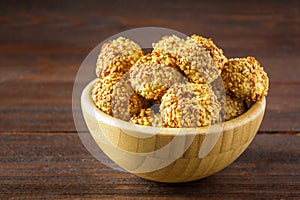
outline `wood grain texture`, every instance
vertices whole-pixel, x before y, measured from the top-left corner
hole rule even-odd
[[[104,166],[90,155],[82,145],[76,133],[15,133],[7,132],[0,134],[1,159],[0,172],[0,197],[4,199],[8,197],[47,198],[76,198],[119,197],[138,197],[143,198],[154,197],[165,198],[169,197],[192,198],[200,197],[206,199],[213,198],[246,198],[251,199],[255,198],[262,199],[296,199],[300,194],[300,169],[300,136],[260,134],[256,136],[253,142],[240,158],[222,171],[208,178],[194,182],[177,184],[165,184],[148,181],[127,173],[118,172]]]
[[[86,1],[50,0],[41,1],[31,0],[24,2],[12,0],[0,2],[0,188],[0,199],[24,198],[28,199],[39,198],[47,199],[60,198],[97,198],[101,197],[159,199],[193,198],[214,199],[232,198],[257,199],[300,199],[299,167],[300,95],[300,58],[300,21],[299,0],[281,1],[232,1],[225,3],[219,0],[201,2],[196,0],[178,1],[141,0],[125,1],[102,1],[90,0]],[[161,184],[143,180],[133,175],[114,171],[105,167],[88,153],[80,141],[72,119],[72,91],[74,79],[81,63],[88,53],[100,42],[116,33],[141,26],[156,26],[170,28],[187,34],[198,33],[211,38],[223,49],[227,57],[254,56],[262,63],[270,78],[270,88],[265,116],[260,129],[260,133],[242,156],[226,169],[215,175],[200,181],[183,184]]]

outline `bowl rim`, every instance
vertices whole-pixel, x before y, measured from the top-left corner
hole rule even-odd
[[[266,103],[266,99],[265,97],[258,101],[253,104],[246,112],[234,119],[218,124],[210,126],[193,128],[173,128],[161,127],[145,126],[136,124],[119,119],[111,116],[99,110],[95,105],[92,99],[91,94],[93,86],[100,78],[96,78],[88,83],[85,87],[82,92],[80,101],[81,105],[82,112],[87,112],[90,116],[95,116],[97,120],[101,119],[101,121],[112,126],[116,126],[121,129],[128,131],[139,132],[145,134],[153,135],[153,133],[169,136],[176,136],[180,131],[180,135],[188,135],[203,134],[207,134],[210,128],[220,130],[221,125],[222,132],[234,129],[234,128],[242,126],[256,118],[263,112],[265,111]]]

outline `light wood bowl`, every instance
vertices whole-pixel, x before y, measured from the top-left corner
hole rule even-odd
[[[122,168],[140,177],[154,181],[165,182],[185,182],[200,179],[211,175],[221,170],[238,158],[251,142],[258,130],[264,114],[266,102],[264,99],[253,104],[247,112],[240,116],[234,119],[221,124],[208,127],[194,128],[161,128],[142,126],[123,121],[105,114],[95,107],[91,95],[91,90],[97,79],[88,84],[82,93],[81,99],[81,103],[84,119],[91,134],[97,144],[108,157]]]

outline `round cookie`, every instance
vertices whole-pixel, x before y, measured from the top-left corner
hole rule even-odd
[[[174,128],[186,128],[207,126],[219,121],[220,117],[221,106],[213,92],[210,87],[206,84],[200,84],[189,83],[185,84],[179,84],[172,87],[163,95],[160,107],[160,111],[162,116],[164,126]]]
[[[130,75],[130,79],[132,86],[137,93],[145,98],[149,100],[153,99],[154,100],[159,100],[167,90],[170,87],[176,83],[181,83],[185,81],[185,77],[173,67],[163,64],[159,64],[152,60],[153,61],[143,63],[141,62],[136,63],[131,69],[129,73]]]
[[[152,52],[140,57],[134,65],[133,67],[137,67],[143,64],[152,64],[150,63],[158,64],[163,64],[170,67],[173,67],[179,71],[180,71],[179,67],[177,66],[177,62],[175,57],[173,57],[169,54],[167,53],[163,54],[156,52]]]
[[[139,113],[143,105],[143,101],[141,97],[134,92],[129,83],[128,80],[122,78],[122,73],[113,73],[99,80],[94,86],[92,93],[92,98],[96,106],[102,111],[114,117],[124,120],[129,120],[131,116]]]
[[[133,115],[131,118],[130,122],[141,125],[146,126],[162,127],[162,119],[160,113],[156,113],[150,108],[146,108],[148,109],[142,109],[138,115]]]
[[[237,58],[229,59],[225,64],[221,74],[224,84],[225,88],[232,92],[236,97],[243,100],[252,101],[258,101],[267,95],[268,91],[269,80],[267,75],[264,71],[257,60],[253,57],[247,57],[245,58]]]
[[[119,37],[119,38],[107,42],[102,45],[99,56],[98,57],[96,65],[96,75],[101,78],[101,77],[106,76],[112,73],[117,72],[125,74],[130,68],[143,54],[143,52],[140,46],[136,43],[129,39],[123,37]]]
[[[226,110],[225,120],[227,121],[237,117],[244,113],[246,110],[246,109],[245,105],[243,101],[235,97],[229,96],[231,95],[226,95],[226,107],[225,112]]]
[[[181,70],[188,78],[190,82],[197,83],[209,83],[216,79],[219,75],[219,71],[211,57],[206,51],[205,49],[192,40],[185,40],[181,39],[174,35],[172,36],[166,36],[156,43],[153,44],[154,52],[157,52],[161,54],[170,54],[171,56],[176,58],[177,64]]]
[[[219,73],[221,73],[221,71],[224,65],[227,61],[227,59],[224,55],[222,49],[218,48],[214,43],[211,38],[205,38],[201,36],[195,34],[190,37],[187,38],[187,40],[192,40],[194,41],[201,46],[209,53],[219,70]]]

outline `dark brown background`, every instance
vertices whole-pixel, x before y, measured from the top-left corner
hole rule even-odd
[[[120,197],[166,198],[182,197],[220,198],[295,199],[300,198],[300,83],[299,79],[300,73],[300,22],[299,1],[231,1],[227,4],[220,1],[117,1],[86,1],[82,2],[65,0],[61,1],[0,1],[0,8],[0,198],[76,198]],[[258,134],[251,145],[239,159],[224,170],[211,177],[194,182],[181,184],[162,184],[141,179],[127,173],[117,172],[106,167],[92,157],[82,144],[78,136],[73,122],[71,105],[73,81],[81,63],[90,50],[103,40],[121,31],[144,26],[156,26],[169,28],[188,34],[196,33],[212,38],[224,50],[227,57],[242,57],[253,54],[262,64],[270,77],[270,86],[265,117]]]

